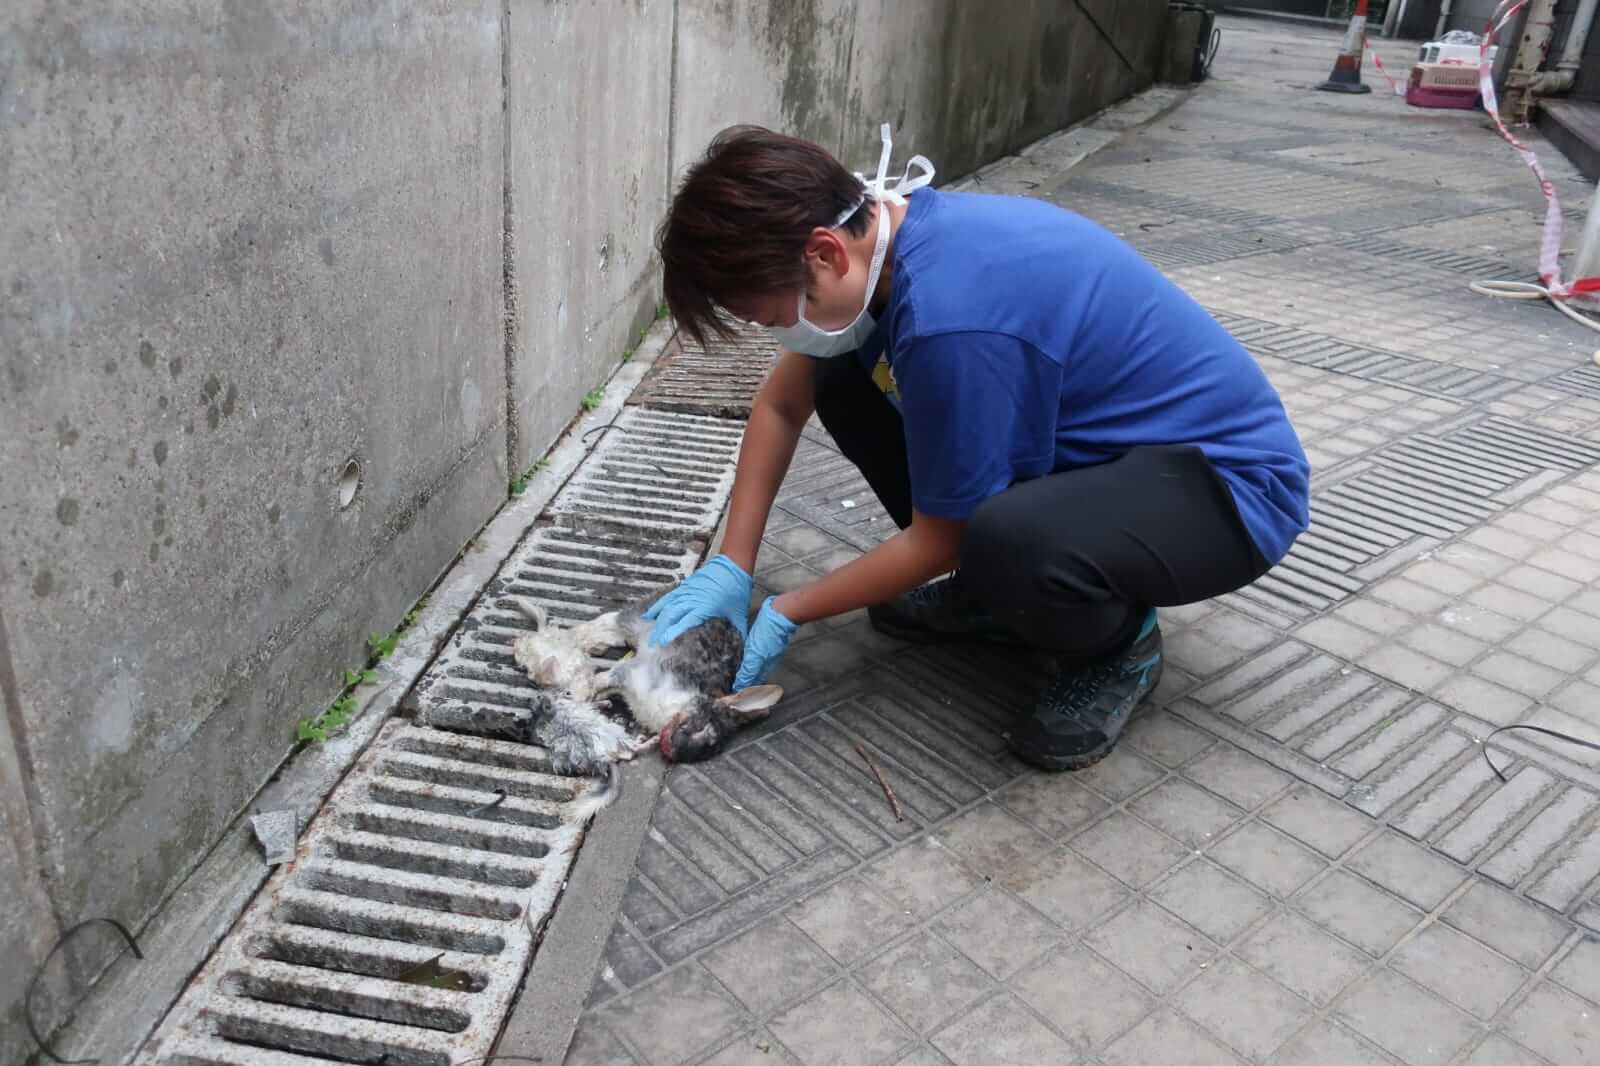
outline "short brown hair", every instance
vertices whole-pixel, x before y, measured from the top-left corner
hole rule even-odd
[[[863,184],[826,150],[810,142],[754,126],[734,126],[716,135],[705,155],[689,169],[657,234],[657,246],[663,262],[665,300],[680,329],[704,345],[711,333],[726,337],[731,330],[719,310],[736,302],[788,288],[798,292],[809,280],[803,263],[805,245],[814,228],[833,225],[842,213],[863,200]],[[843,226],[854,236],[864,232],[868,213],[858,209]]]

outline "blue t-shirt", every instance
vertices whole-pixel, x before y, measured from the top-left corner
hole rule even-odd
[[[1198,304],[1122,241],[1094,222],[1038,199],[925,190],[914,193],[895,239],[890,301],[858,357],[904,413],[914,507],[929,516],[958,520],[1010,485],[1060,471],[1108,462],[1141,445],[1190,444],[1202,449],[1231,491],[1241,518],[1262,556],[1275,565],[1308,525],[1309,465],[1279,397],[1249,353]]]

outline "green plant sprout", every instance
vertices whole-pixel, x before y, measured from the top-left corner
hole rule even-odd
[[[600,405],[605,395],[605,385],[600,385],[583,396],[580,405],[584,411],[592,411]]]
[[[540,459],[512,480],[509,485],[509,491],[511,496],[520,496],[527,488],[534,476],[543,470],[547,464],[546,459]]]

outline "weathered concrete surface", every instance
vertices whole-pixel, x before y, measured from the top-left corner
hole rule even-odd
[[[15,690],[9,673],[4,621],[0,617],[0,713],[0,780],[0,956],[9,962],[0,978],[0,1062],[21,1062],[32,1049],[24,1028],[23,999],[29,978],[49,950],[59,931],[39,874],[34,835],[27,794],[23,784],[24,763],[18,756],[11,726]],[[42,985],[47,993],[58,988],[59,978]]]
[[[0,16],[0,610],[10,645],[0,664],[8,736],[1,745],[0,946],[20,964],[0,992],[8,1011],[60,926],[104,914],[138,929],[164,900],[207,923],[225,922],[235,895],[200,904],[184,878],[215,846],[288,752],[296,719],[317,713],[337,691],[337,671],[365,659],[365,636],[391,627],[503,501],[508,477],[542,453],[650,317],[659,294],[649,248],[674,172],[731,121],[761,121],[838,147],[849,134],[867,147],[848,162],[870,165],[880,118],[906,126],[897,155],[926,150],[949,176],[1106,102],[1096,62],[1119,62],[1048,3],[1022,5],[1006,27],[1028,45],[1011,45],[974,16],[879,0],[471,2],[389,5],[112,0],[91,6],[19,0]],[[76,973],[45,1006],[53,1023],[109,957],[98,945],[72,954]],[[360,493],[341,510],[339,476],[352,458],[360,464]],[[9,1062],[23,1037],[10,1012],[0,1050]]]
[[[297,7],[122,2],[80,6],[21,0],[3,16],[8,68],[0,78],[0,351],[6,368],[0,418],[0,582],[20,703],[12,719],[26,734],[46,878],[63,922],[104,914],[136,926],[200,856],[287,753],[298,717],[317,712],[337,690],[337,669],[363,660],[365,635],[398,619],[504,496],[504,398],[500,306],[501,120],[498,4],[430,2],[378,10],[349,0]],[[348,510],[337,507],[339,473],[353,456],[362,464],[362,487]]]
[[[858,0],[845,116],[843,155],[864,165],[876,159],[879,122],[890,121],[896,130],[897,161],[902,151],[929,154],[943,178],[955,177],[1083,118],[1150,84],[1166,4],[1152,0],[1086,0],[1083,5],[1042,0],[1020,0],[1001,9],[954,0],[909,4],[901,0]]]
[[[762,125],[807,138],[832,149],[838,148],[853,38],[864,30],[859,0],[770,0],[760,3],[731,3],[726,0],[680,0],[676,45],[678,56],[672,110],[672,173],[676,176],[703,153],[715,133],[730,125],[747,123]]]
[[[674,91],[673,174],[695,160],[717,131],[736,122],[756,123],[804,136],[839,152],[849,166],[869,168],[878,158],[878,125],[887,120],[896,130],[896,161],[918,151],[931,156],[943,177],[955,177],[1092,113],[1149,84],[1166,5],[1150,0],[1118,4],[1105,0],[1073,4],[1028,0],[1006,4],[1002,16],[992,7],[949,0],[777,0],[759,4],[730,4],[716,0],[681,0],[677,43],[679,62]]]
[[[513,351],[509,376],[515,404],[510,451],[515,469],[522,470],[539,457],[578,410],[580,399],[604,379],[654,314],[660,292],[653,252],[654,229],[664,208],[667,183],[667,112],[671,83],[673,8],[672,0],[579,0],[560,4],[511,4],[508,42],[510,218],[514,249]]]

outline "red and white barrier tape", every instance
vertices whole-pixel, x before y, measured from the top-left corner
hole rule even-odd
[[[1405,96],[1405,88],[1391,76],[1384,67],[1376,49],[1371,46],[1364,38],[1364,46],[1370,53],[1378,71],[1386,78],[1394,94],[1398,96]]]
[[[1595,306],[1593,294],[1600,293],[1600,277],[1587,277],[1574,280],[1570,285],[1561,280],[1559,254],[1563,233],[1563,218],[1556,189],[1539,162],[1537,156],[1510,131],[1500,117],[1489,52],[1499,31],[1528,4],[1528,0],[1501,0],[1489,20],[1480,45],[1479,66],[1479,82],[1483,105],[1500,136],[1515,149],[1536,177],[1547,204],[1538,257],[1538,273],[1544,290],[1542,294],[1525,293],[1524,298],[1546,296],[1560,308],[1566,310],[1561,301],[1577,298],[1579,302]],[[1510,296],[1511,292],[1491,292],[1484,294]],[[1578,318],[1596,329],[1600,328],[1588,319]]]

